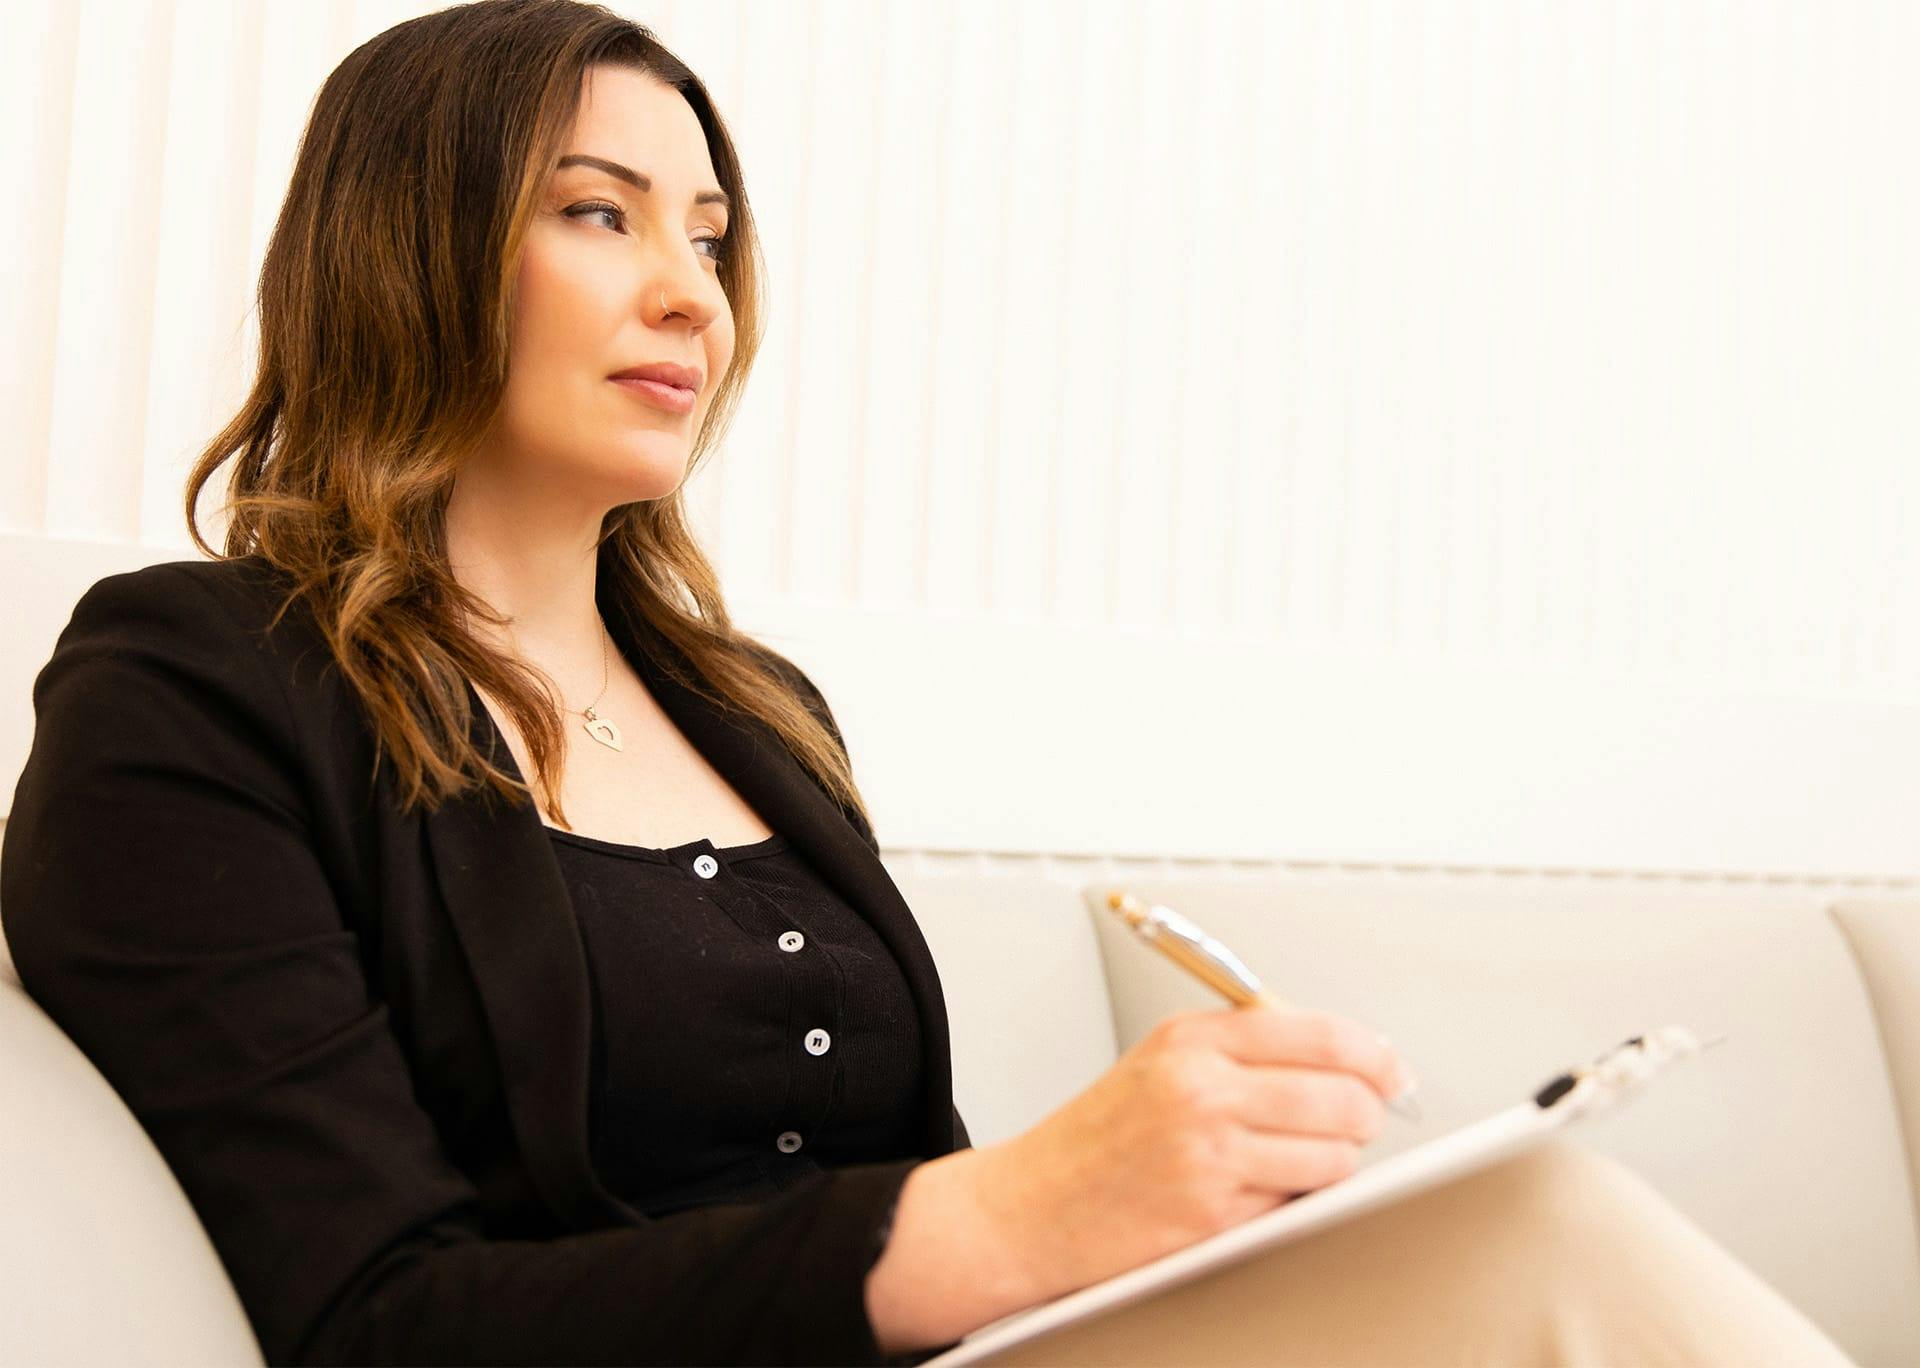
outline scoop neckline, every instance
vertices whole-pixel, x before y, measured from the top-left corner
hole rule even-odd
[[[553,840],[602,853],[657,863],[680,863],[699,854],[712,854],[732,862],[773,854],[789,848],[784,834],[776,832],[756,842],[718,847],[707,837],[669,847],[646,847],[615,842],[562,829],[542,820],[542,825]]]

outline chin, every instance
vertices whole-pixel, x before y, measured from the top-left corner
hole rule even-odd
[[[658,452],[635,453],[630,462],[603,473],[613,488],[617,502],[626,503],[667,497],[679,489],[687,474],[687,464],[684,453],[677,453],[670,459],[663,459]]]

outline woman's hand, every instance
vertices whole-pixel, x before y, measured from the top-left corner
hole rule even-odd
[[[1413,1079],[1385,1039],[1350,1019],[1322,1011],[1263,1003],[1254,1006],[1179,1012],[1162,1020],[1089,1087],[1026,1132],[974,1154],[973,1194],[1031,1280],[1032,1304],[1053,1298],[1150,1261],[1354,1173],[1362,1147],[1378,1136],[1385,1119],[1384,1099],[1397,1097]]]

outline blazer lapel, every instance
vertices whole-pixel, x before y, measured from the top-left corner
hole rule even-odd
[[[515,1133],[534,1182],[552,1209],[574,1228],[637,1222],[639,1214],[604,1188],[592,1172],[587,1131],[591,1023],[587,970],[566,884],[537,811],[527,804],[513,807],[488,790],[445,803],[425,818],[429,847],[446,905],[484,1003]],[[683,657],[645,622],[602,601],[603,616],[615,641],[672,720],[722,777],[872,925],[897,960],[916,1003],[923,1047],[925,1153],[933,1158],[955,1149],[950,1042],[945,1002],[930,949],[891,877],[865,840],[774,734],[757,720],[726,712],[677,678],[662,662],[692,674]],[[473,742],[504,769],[526,782],[490,714],[469,682]]]
[[[589,982],[568,891],[538,815],[530,805],[511,809],[500,796],[485,789],[445,803],[425,817],[428,841],[443,897],[477,986],[501,1073],[509,1117],[531,1178],[552,1211],[575,1230],[640,1222],[640,1215],[603,1188],[592,1171],[586,1124],[591,1034]],[[525,782],[491,716],[469,681],[472,740],[498,764]]]

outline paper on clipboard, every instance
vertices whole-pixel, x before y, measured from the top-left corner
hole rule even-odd
[[[945,1352],[924,1361],[920,1368],[955,1368],[1061,1327],[1177,1286],[1210,1272],[1511,1157],[1580,1119],[1606,1111],[1631,1096],[1674,1059],[1700,1050],[1700,1041],[1683,1027],[1668,1027],[1631,1040],[1602,1056],[1559,1100],[1544,1108],[1531,1099],[1363,1168],[1342,1181],[1302,1195],[1270,1211],[1122,1274],[983,1326]]]

